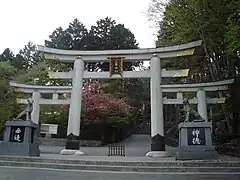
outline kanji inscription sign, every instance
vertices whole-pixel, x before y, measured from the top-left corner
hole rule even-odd
[[[124,57],[110,57],[109,60],[109,69],[110,77],[115,74],[117,74],[121,76],[123,75],[123,63]]]
[[[23,142],[24,138],[25,127],[17,126],[13,126],[12,128],[11,126],[10,141],[11,142],[21,142],[19,143]]]
[[[195,127],[197,128],[188,128],[187,131],[188,141],[188,145],[204,145],[206,144],[205,135],[205,129],[203,128],[198,127],[200,128]]]

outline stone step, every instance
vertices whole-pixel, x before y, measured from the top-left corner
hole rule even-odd
[[[186,173],[190,172],[205,173],[239,173],[240,171],[240,167],[206,167],[194,167],[172,166],[153,166],[149,167],[145,166],[128,166],[98,165],[75,164],[66,164],[52,163],[32,162],[6,161],[0,160],[0,166],[22,167],[40,168],[49,169],[55,169],[74,170],[78,170],[99,171],[111,171],[122,172],[120,171],[127,172],[134,172],[165,173],[172,173],[170,172],[179,173]]]
[[[204,160],[182,161],[177,161],[165,159],[147,159],[141,160],[136,158],[136,159],[129,160],[128,158],[122,158],[116,159],[112,158],[104,159],[95,159],[94,161],[93,157],[89,157],[89,159],[77,159],[80,157],[76,157],[76,159],[65,159],[68,157],[62,156],[61,155],[61,159],[55,157],[51,158],[41,157],[30,157],[10,156],[0,156],[0,161],[15,162],[37,163],[57,164],[86,165],[96,165],[117,166],[128,166],[149,167],[235,167],[240,168],[240,161],[236,160],[233,161],[229,160]]]

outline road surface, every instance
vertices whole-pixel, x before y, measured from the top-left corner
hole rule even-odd
[[[224,174],[213,175],[209,174],[210,175],[204,174],[166,174],[157,174],[135,173],[126,173],[122,172],[118,173],[108,172],[90,172],[76,171],[54,170],[40,169],[26,168],[0,167],[0,180],[136,180],[192,180],[224,180],[228,179],[235,180],[240,180],[240,175]]]

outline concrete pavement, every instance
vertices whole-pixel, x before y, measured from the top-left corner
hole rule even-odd
[[[115,144],[124,144],[126,149],[126,156],[130,156],[137,157],[145,156],[148,151],[149,153],[150,149],[151,139],[149,135],[133,135],[121,142]],[[108,146],[103,146],[105,147],[83,147],[79,148],[86,154],[84,155],[93,156],[107,156],[108,154]],[[61,150],[65,149],[64,148],[64,146],[51,146],[41,145],[40,148],[41,153],[48,154],[59,154]],[[168,146],[166,146],[166,150],[168,151],[170,155],[175,156],[176,148]]]
[[[109,172],[92,172],[74,171],[56,170],[52,170],[27,168],[1,167],[0,170],[0,180],[136,180],[160,180],[158,179],[165,180],[194,180],[192,179],[201,180],[224,180],[228,179],[235,180],[240,180],[240,175],[228,174],[198,174],[196,173],[192,174],[174,173],[162,174],[148,173],[150,174],[144,173],[133,173],[119,172],[115,173]]]

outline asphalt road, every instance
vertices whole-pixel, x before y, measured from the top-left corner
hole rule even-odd
[[[135,173],[128,173],[120,172],[122,173],[100,172],[91,172],[69,171],[52,170],[38,169],[30,169],[18,168],[8,167],[6,168],[1,166],[0,171],[0,180],[136,180],[174,180],[224,180],[228,179],[235,180],[240,180],[240,175],[223,174],[213,175],[183,174],[155,174]]]

